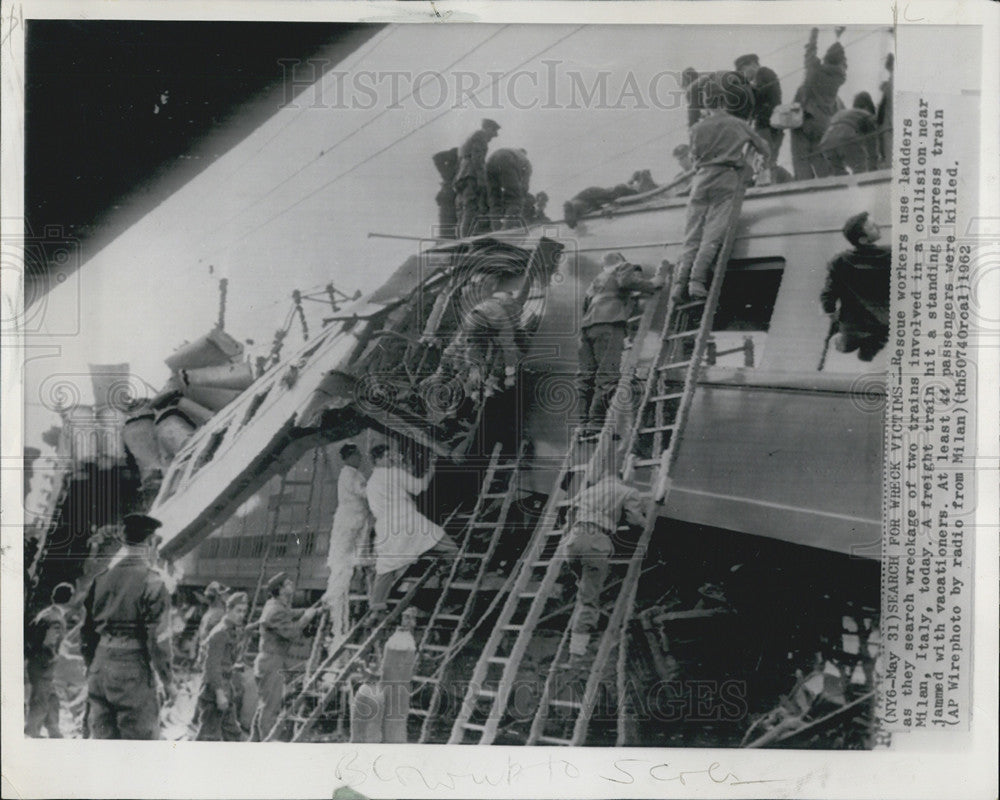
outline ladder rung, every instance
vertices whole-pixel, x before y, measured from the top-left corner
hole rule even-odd
[[[428,643],[423,645],[423,649],[436,651],[443,652],[448,650],[450,646],[446,645],[432,644]]]
[[[652,433],[654,432],[672,430],[676,428],[675,424],[668,425],[645,427],[639,429],[640,434]]]
[[[691,330],[678,333],[670,334],[663,338],[666,340],[673,340],[695,336],[700,332],[699,329],[696,328]]]
[[[698,300],[689,301],[685,303],[675,306],[675,311],[684,310],[701,306],[705,304],[705,299],[696,299]]]
[[[435,618],[436,620],[457,621],[462,620],[462,615],[456,614],[438,614]]]
[[[552,744],[570,746],[574,743],[570,740],[551,736],[539,736],[538,741],[544,744]]]
[[[425,716],[428,714],[428,710],[426,709],[415,708],[411,707],[408,712],[411,714]]]
[[[502,664],[506,664],[510,661],[509,657],[501,656],[491,656],[487,659],[491,663]]]
[[[633,462],[633,466],[638,467],[642,467],[658,465],[660,462],[660,458],[652,458],[650,459],[637,459]]]
[[[412,680],[413,682],[425,684],[430,683],[439,683],[440,679],[433,677],[412,676]]]
[[[471,723],[465,722],[467,723],[463,723],[463,727],[468,730],[481,732],[485,732],[485,726],[479,724]]]
[[[682,361],[676,362],[671,362],[666,364],[660,365],[657,368],[658,371],[668,371],[672,369],[677,369],[683,367],[689,366],[692,362],[689,360]]]
[[[486,493],[479,496],[483,499],[492,499],[503,498],[507,496],[507,492],[503,492],[499,493]]]
[[[463,581],[459,582],[453,582],[449,584],[448,589],[471,590],[476,589],[476,583],[471,581]]]
[[[671,393],[651,396],[650,399],[651,402],[659,402],[667,400],[678,399],[682,398],[684,393],[682,391],[677,393]]]
[[[503,626],[504,630],[510,632],[519,631],[523,629],[525,625],[519,624],[513,624],[509,623]]]
[[[479,697],[496,698],[498,694],[496,690],[488,689],[479,689],[477,693]]]
[[[578,709],[582,709],[582,703],[572,700],[564,700],[554,699],[549,702],[549,705],[557,707],[562,707]]]

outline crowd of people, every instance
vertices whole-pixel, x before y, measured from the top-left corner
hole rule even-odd
[[[891,165],[892,129],[892,75],[894,60],[890,53],[883,65],[891,77],[881,85],[881,99],[877,109],[869,92],[859,92],[853,99],[851,109],[846,109],[838,94],[847,79],[847,59],[844,47],[839,40],[844,28],[836,28],[836,40],[830,45],[821,59],[818,54],[819,29],[813,27],[805,48],[804,77],[790,104],[784,104],[780,79],[774,71],[761,65],[757,54],[742,55],[735,60],[733,70],[700,74],[691,67],[682,73],[689,111],[688,121],[691,128],[710,112],[709,93],[722,94],[726,111],[743,120],[767,143],[769,155],[761,161],[756,172],[756,183],[776,183],[868,171]],[[790,135],[793,170],[792,176],[776,164],[787,129]]]
[[[370,448],[371,469],[366,478],[360,447],[344,443],[328,560],[328,585],[319,604],[295,611],[296,582],[284,571],[269,578],[261,617],[247,625],[250,597],[213,581],[203,592],[207,604],[197,630],[194,661],[200,676],[193,726],[198,740],[262,740],[271,736],[284,701],[288,676],[298,665],[296,646],[319,612],[327,613],[334,643],[346,635],[352,623],[349,596],[359,581],[368,595],[367,624],[374,626],[387,613],[392,589],[419,559],[454,559],[460,548],[443,527],[421,512],[416,500],[434,480],[434,463],[413,463],[392,440]],[[682,170],[671,186],[688,197],[683,245],[673,284],[673,302],[702,301],[709,295],[711,273],[732,222],[734,202],[755,173],[749,151],[765,171],[774,171],[785,130],[790,129],[796,178],[864,171],[888,157],[883,137],[891,116],[891,81],[879,110],[867,92],[858,93],[850,110],[842,108],[836,94],[846,77],[846,57],[838,40],[820,61],[815,28],[806,47],[806,78],[794,97],[799,109],[783,109],[778,77],[752,54],[739,57],[732,72],[685,75],[690,103],[690,143],[673,149]],[[26,673],[28,684],[27,735],[60,737],[60,703],[52,672],[63,642],[76,631],[87,675],[84,735],[103,739],[155,739],[161,733],[160,708],[176,696],[170,592],[154,565],[159,521],[141,513],[123,518],[121,556],[94,577],[79,607],[73,606],[73,587],[62,583],[53,591],[50,604],[26,624]],[[577,384],[582,437],[595,437],[603,425],[619,378],[629,319],[635,315],[638,295],[653,295],[664,287],[668,261],[651,277],[619,252],[609,252],[588,288],[581,311]],[[500,128],[488,119],[456,153],[434,156],[443,176],[442,220],[453,211],[457,235],[471,235],[485,219],[498,230],[544,214],[544,198],[528,193],[531,169],[524,150],[497,150],[487,159],[488,145]],[[866,212],[848,218],[842,232],[853,248],[832,259],[819,303],[831,319],[829,339],[837,350],[870,361],[886,345],[890,250],[877,244],[881,232]],[[596,625],[614,532],[623,516],[630,524],[646,524],[642,497],[618,478],[617,463],[595,475],[570,504],[563,542],[570,561],[579,563],[580,574],[569,648],[569,669],[581,664]],[[482,386],[502,368],[503,387],[511,387],[522,355],[514,338],[530,281],[516,274],[516,286],[491,273],[465,287],[475,295],[465,303],[457,332],[442,356],[435,378],[473,367],[466,378]],[[236,713],[244,691],[238,673],[252,632],[260,636],[253,668],[257,702],[248,731]],[[652,182],[648,172],[635,174],[626,190],[633,193]]]

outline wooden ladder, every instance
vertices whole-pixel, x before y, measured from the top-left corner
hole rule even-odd
[[[460,647],[460,642],[469,625],[476,601],[481,595],[486,574],[496,569],[495,557],[500,540],[506,529],[510,510],[520,491],[520,475],[528,442],[522,441],[515,456],[504,459],[500,442],[495,445],[471,516],[466,525],[459,552],[452,565],[431,615],[418,641],[417,649],[418,659],[414,682],[417,686],[410,711],[411,718],[422,719],[419,743],[426,743],[430,738],[442,695],[444,674]]]
[[[533,718],[526,744],[583,745],[607,665],[616,646],[621,656],[625,631],[632,614],[644,556],[659,515],[659,507],[669,489],[669,476],[698,380],[741,209],[742,189],[734,202],[726,237],[718,254],[708,298],[674,304],[667,289],[647,305],[632,347],[624,363],[617,393],[593,453],[574,435],[542,518],[522,562],[518,578],[478,662],[448,743],[492,744],[505,713],[515,679],[547,603],[565,557],[560,542],[564,532],[561,522],[575,495],[569,489],[614,448],[619,423],[614,406],[628,396],[640,365],[642,342],[654,319],[664,313],[657,353],[649,367],[641,401],[624,441],[626,459],[621,478],[649,494],[645,526],[636,538],[627,527],[618,528],[610,571],[601,598],[607,598],[601,618],[606,620],[596,651],[581,668],[587,679],[581,691],[563,680],[572,622],[568,622],[547,675],[541,699]],[[622,737],[624,702],[619,698],[619,741]]]

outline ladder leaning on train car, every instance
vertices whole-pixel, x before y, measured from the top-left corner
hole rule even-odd
[[[444,586],[420,641],[422,653],[436,653],[439,658],[450,652],[479,595],[519,486],[518,475],[524,459],[524,444],[513,458],[503,453],[499,442],[493,449],[474,508],[458,537],[459,552],[452,561],[432,563],[424,568],[421,562],[416,577],[402,595],[389,598],[390,612],[373,626],[371,617],[362,617],[338,643],[320,660],[327,627],[321,623],[304,673],[291,691],[292,697],[264,739],[273,740],[291,723],[293,742],[303,741],[342,689],[349,675],[379,652],[390,629],[433,574],[446,570]],[[431,675],[415,680],[433,687],[432,703],[435,708],[439,700],[440,670],[431,663],[423,669]],[[457,614],[451,612],[457,603],[462,610]]]
[[[606,587],[614,581],[615,573],[625,573],[620,587],[604,605],[605,626],[596,650],[582,672],[588,676],[582,695],[562,696],[560,674],[567,655],[571,620],[567,625],[556,655],[552,661],[526,744],[583,745],[606,666],[632,614],[643,558],[658,517],[658,509],[670,487],[670,473],[696,387],[742,205],[742,188],[734,202],[725,239],[718,253],[707,299],[675,304],[666,291],[648,305],[635,341],[642,343],[642,325],[649,326],[659,310],[666,309],[658,351],[649,369],[641,401],[624,443],[627,457],[621,478],[649,492],[647,522],[637,538],[619,528]],[[448,742],[490,744],[496,738],[524,658],[548,603],[565,558],[562,544],[564,516],[582,480],[615,445],[616,414],[609,413],[593,454],[589,453],[584,443],[574,435],[542,517],[519,565],[516,579],[475,668],[459,714]],[[617,399],[629,394],[641,357],[641,347],[633,347],[624,361]],[[652,437],[650,452],[645,458],[635,452]],[[558,731],[550,730],[549,721],[557,722]]]

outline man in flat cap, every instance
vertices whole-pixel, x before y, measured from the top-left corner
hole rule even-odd
[[[491,119],[484,119],[480,129],[471,134],[459,150],[459,167],[454,182],[456,209],[460,238],[474,235],[479,232],[477,228],[477,221],[487,210],[487,190],[486,159],[489,142],[498,135],[500,125]]]
[[[267,584],[268,598],[264,605],[259,623],[260,629],[260,648],[254,664],[254,671],[258,692],[258,703],[251,728],[251,741],[264,741],[275,724],[283,699],[286,671],[295,665],[291,653],[292,647],[301,636],[303,630],[317,613],[318,608],[310,608],[300,613],[293,610],[291,605],[295,590],[294,582],[286,572],[280,572],[272,577]]]
[[[170,596],[162,577],[152,566],[155,549],[154,532],[162,525],[158,520],[143,514],[129,514],[124,519],[124,547],[121,559],[96,575],[84,602],[84,617],[81,630],[81,649],[88,673],[87,721],[90,739],[159,739],[159,701],[153,675],[158,674],[169,704],[174,696],[170,628]]]
[[[214,628],[222,619],[226,610],[226,597],[228,589],[217,581],[213,581],[205,588],[204,595],[209,604],[200,622],[197,638],[197,660],[200,664],[204,658],[204,649],[207,638]]]
[[[235,592],[226,599],[222,619],[210,632],[205,643],[205,666],[198,698],[199,725],[196,739],[202,741],[241,741],[244,736],[237,719],[236,702],[237,695],[233,681],[233,671],[236,663],[249,602],[246,592]]]

